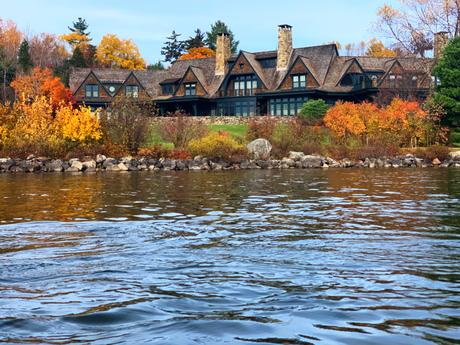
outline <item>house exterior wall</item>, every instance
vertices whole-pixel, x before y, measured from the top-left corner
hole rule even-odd
[[[185,95],[185,85],[183,84],[190,83],[196,83],[196,96],[202,96],[200,97],[206,96],[206,92],[203,87],[198,80],[194,73],[190,70],[189,70],[184,77],[176,92],[175,96],[178,97],[184,97]]]

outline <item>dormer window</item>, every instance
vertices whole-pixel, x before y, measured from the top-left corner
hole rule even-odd
[[[170,95],[174,93],[174,88],[173,84],[166,84],[162,85],[162,91],[163,95]]]
[[[196,96],[196,83],[186,83],[184,84],[185,90],[185,96]]]
[[[125,89],[126,96],[129,97],[138,98],[139,94],[139,86],[135,85],[127,85]]]
[[[292,85],[293,89],[306,88],[306,84],[307,76],[304,74],[300,74],[298,75],[293,75],[292,78]]]
[[[364,75],[360,73],[347,73],[341,82],[341,86],[351,86],[355,89],[359,89],[363,87],[364,81]]]
[[[237,76],[234,81],[233,83],[234,89],[234,96],[254,96],[255,92],[258,87],[258,83],[257,79],[255,75],[248,75],[244,76]]]
[[[85,94],[86,98],[98,98],[99,96],[99,86],[94,84],[89,84],[85,86]]]

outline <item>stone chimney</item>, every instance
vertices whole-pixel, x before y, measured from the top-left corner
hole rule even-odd
[[[447,44],[448,44],[449,38],[448,32],[439,32],[434,35],[434,58],[435,60],[439,60],[442,56],[443,55],[443,51]]]
[[[231,44],[230,35],[227,33],[222,33],[217,36],[216,47],[216,53],[215,74],[219,76],[225,75],[227,62],[231,55]]]
[[[277,66],[277,71],[282,71],[287,69],[289,60],[292,52],[293,47],[292,42],[292,26],[285,24],[279,25],[278,30],[278,43]]]

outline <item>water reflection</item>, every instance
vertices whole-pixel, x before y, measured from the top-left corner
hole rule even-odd
[[[221,173],[144,173],[73,175],[0,175],[0,249],[0,342],[65,344],[70,343],[99,343],[216,344],[220,343],[267,344],[455,344],[460,334],[460,283],[459,257],[460,171],[407,169],[403,170],[251,171]]]

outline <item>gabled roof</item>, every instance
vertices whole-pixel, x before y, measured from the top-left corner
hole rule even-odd
[[[207,84],[204,73],[203,72],[200,68],[192,66],[189,66],[185,72],[183,76],[179,82],[178,85],[182,84],[188,72],[190,72],[196,77],[198,82],[202,87],[205,91],[207,93],[208,93],[207,88]],[[174,93],[175,96],[176,94],[178,89],[176,89]]]
[[[92,76],[94,77],[99,84],[105,91],[109,96],[111,94],[105,86],[100,79],[94,72],[90,70],[75,90],[73,90],[71,89],[73,95],[75,95],[83,86],[86,81],[87,80]]]
[[[150,95],[149,93],[143,85],[139,80],[134,71],[131,71],[131,72],[127,77],[121,86],[114,95],[115,98],[120,92],[120,89],[121,91],[124,85],[125,87],[127,83],[130,78],[133,77],[138,83],[142,89],[146,92],[149,97]]]
[[[345,76],[350,70],[353,66],[354,65],[358,66],[359,70],[360,68],[361,73],[364,73],[364,70],[361,65],[356,58],[351,58],[343,64],[343,67],[338,80],[335,86],[339,86],[339,85]]]
[[[308,71],[313,77],[318,85],[320,85],[318,81],[318,78],[314,68],[313,67],[309,59],[305,57],[301,56],[298,56],[294,62],[292,63],[282,79],[277,83],[276,89],[279,89],[281,86],[289,76],[290,75],[292,70],[295,66],[298,61],[300,61],[305,67]]]

